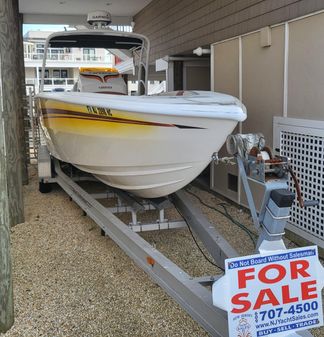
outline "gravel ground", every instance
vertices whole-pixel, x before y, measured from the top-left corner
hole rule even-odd
[[[15,308],[15,323],[12,329],[2,336],[6,337],[63,336],[67,337],[134,336],[209,336],[206,332],[195,322],[159,287],[121,251],[117,245],[107,237],[102,237],[98,226],[90,219],[82,215],[80,208],[58,187],[48,194],[39,194],[36,167],[30,166],[30,184],[25,187],[25,223],[15,226],[12,230],[12,243]],[[218,274],[220,271],[206,261],[195,245],[187,229],[169,231],[144,233],[143,237],[187,272],[194,276]],[[252,241],[243,230],[239,229],[228,220],[214,211],[200,204],[194,196],[189,195],[192,200],[218,229],[237,249],[242,254],[250,254],[254,251]],[[253,230],[249,215],[245,212],[232,205],[227,205],[228,211],[235,218]],[[207,203],[214,206],[224,201],[195,187],[189,189],[198,195]],[[316,337],[324,337],[324,328],[312,330]],[[170,210],[166,217],[174,219],[180,217],[175,210]],[[288,247],[294,247],[293,243],[287,241]]]

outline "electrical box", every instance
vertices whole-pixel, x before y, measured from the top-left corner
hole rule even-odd
[[[268,25],[267,27],[262,28],[260,32],[260,41],[261,47],[270,47],[271,45],[271,29]]]
[[[238,165],[225,164],[221,162],[216,165],[212,162],[210,173],[211,174],[210,181],[210,189],[222,195],[238,204],[248,208],[248,204],[243,185],[240,178],[238,174]],[[259,211],[262,205],[262,200],[265,192],[264,188],[264,184],[252,179],[249,182],[251,191],[255,202],[256,210]]]

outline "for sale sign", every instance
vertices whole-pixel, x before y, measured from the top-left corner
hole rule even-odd
[[[213,285],[213,304],[228,311],[229,332],[231,337],[257,337],[286,335],[290,332],[321,326],[323,321],[321,290],[323,286],[323,269],[318,258],[317,246],[294,249],[270,254],[254,255],[226,260],[226,276]]]

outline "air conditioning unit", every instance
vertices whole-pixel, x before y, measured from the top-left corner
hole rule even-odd
[[[298,178],[301,188],[304,200],[319,200],[319,205],[314,207],[303,208],[299,208],[296,201],[293,206],[290,219],[287,228],[291,231],[324,249],[324,121],[318,121],[314,120],[274,117],[274,147],[279,151],[281,155],[291,158],[292,162],[292,166]],[[293,189],[292,180],[290,184]]]

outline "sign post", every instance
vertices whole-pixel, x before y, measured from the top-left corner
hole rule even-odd
[[[297,331],[317,327],[323,325],[323,315],[321,289],[324,285],[324,269],[319,261],[316,246],[307,247],[273,252],[229,259],[225,261],[226,275],[213,284],[213,305],[220,307],[228,312],[229,336],[234,337],[290,336]]]

